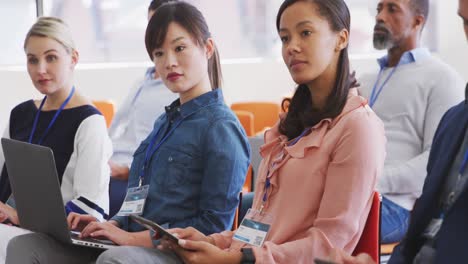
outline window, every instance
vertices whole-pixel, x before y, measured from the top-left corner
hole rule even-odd
[[[150,0],[43,0],[44,15],[61,17],[70,25],[75,41],[80,52],[80,62],[149,62],[144,43],[144,34],[147,23],[147,10]],[[259,58],[280,58],[280,44],[276,31],[275,24],[276,14],[283,0],[186,0],[198,7],[205,16],[218,46],[222,59]],[[23,40],[28,28],[35,21],[35,0],[17,0],[15,1],[2,1],[0,12],[3,22],[0,27],[11,40],[0,43],[2,50],[15,51],[0,53],[0,65],[9,64],[24,64]],[[367,54],[378,53],[372,47],[372,33],[375,22],[373,14],[376,7],[377,0],[345,0],[350,8],[352,20],[350,47],[350,54]],[[437,50],[436,1],[432,1],[431,9],[432,13],[424,31],[423,43],[428,43],[432,51]]]
[[[2,52],[0,52],[0,65],[24,64],[26,60],[23,48],[24,39],[29,28],[34,22],[36,18],[36,4],[34,0],[17,0],[13,1],[1,1],[0,6],[0,32],[2,32],[3,37],[0,43],[0,48]]]
[[[113,62],[146,61],[148,60],[144,43],[144,34],[147,23],[147,6],[150,0],[43,0],[44,6],[44,15],[62,18],[71,28],[74,39],[80,54],[80,58],[81,62]]]
[[[76,1],[58,0],[44,0],[44,14],[62,18],[70,25],[81,56],[81,61],[96,62],[149,61],[144,44],[144,35],[147,22],[147,10],[150,0],[80,0]],[[210,27],[223,59],[262,57],[270,57],[277,53],[275,47],[278,43],[274,24],[276,13],[282,0],[224,0],[220,1],[214,0],[187,0],[202,11]]]
[[[373,48],[373,30],[375,23],[376,10],[378,1],[376,0],[345,0],[350,9],[351,17],[351,28],[350,51],[351,54],[365,54],[380,53]],[[431,1],[429,18],[424,28],[422,40],[423,46],[427,47],[432,51],[437,51],[437,11],[437,1]]]

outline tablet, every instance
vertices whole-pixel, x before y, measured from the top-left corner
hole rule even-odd
[[[178,238],[171,234],[165,229],[159,225],[153,222],[138,215],[132,214],[128,216],[130,217],[130,219],[150,230],[152,230],[157,233],[162,237],[165,236],[177,243],[178,242]]]

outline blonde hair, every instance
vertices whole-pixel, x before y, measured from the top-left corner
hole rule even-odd
[[[39,17],[35,24],[32,25],[26,36],[24,43],[24,50],[26,47],[27,42],[31,36],[45,37],[53,39],[61,44],[66,50],[69,53],[76,49],[74,41],[73,41],[71,32],[68,26],[65,22],[58,18],[54,17]]]

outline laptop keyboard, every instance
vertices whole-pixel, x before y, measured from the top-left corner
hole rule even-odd
[[[75,240],[77,240],[94,243],[98,243],[108,245],[116,245],[116,244],[109,240],[105,240],[90,238],[81,238],[79,237],[79,233],[75,232],[70,232],[71,238]]]

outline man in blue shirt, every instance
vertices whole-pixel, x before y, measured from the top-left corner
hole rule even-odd
[[[369,99],[369,105],[384,123],[387,142],[386,148],[387,152],[383,173],[377,180],[377,190],[382,194],[381,243],[392,243],[401,241],[405,234],[408,227],[410,211],[413,207],[416,199],[420,195],[426,174],[425,167],[427,163],[433,138],[437,125],[445,111],[463,98],[464,81],[454,69],[439,59],[431,55],[428,49],[421,47],[421,35],[429,14],[429,0],[380,0],[377,6],[376,23],[374,29],[374,45],[376,49],[387,50],[387,55],[378,60],[380,70],[373,73],[364,75],[359,78],[361,94]]]
[[[468,97],[468,84],[465,89],[465,100],[447,111],[440,122],[435,134],[427,166],[427,175],[424,185],[422,195],[418,198],[412,211],[408,231],[404,239],[394,250],[388,264],[402,264],[406,263],[421,264],[431,263],[435,264],[452,263],[463,263],[468,260],[468,228],[466,228],[468,221]],[[341,250],[336,250],[331,258],[337,263],[350,264],[370,264],[375,263],[368,254],[362,254],[356,257],[352,257],[345,254]],[[459,8],[458,13],[463,22],[465,33],[468,39],[468,0],[459,0]]]
[[[413,209],[407,234],[403,240],[394,250],[388,264],[402,264],[406,263],[421,264],[432,263],[436,264],[453,263],[462,263],[468,259],[468,230],[466,226],[468,222],[468,187],[466,183],[468,179],[468,85],[466,89],[467,98],[461,103],[447,111],[440,123],[435,135],[427,168],[428,172],[421,197],[417,201]],[[337,249],[331,258],[337,263],[350,264],[370,264],[375,263],[368,254],[362,254],[357,257],[351,257]],[[460,14],[465,22],[465,31],[468,31],[468,0],[460,0]]]

